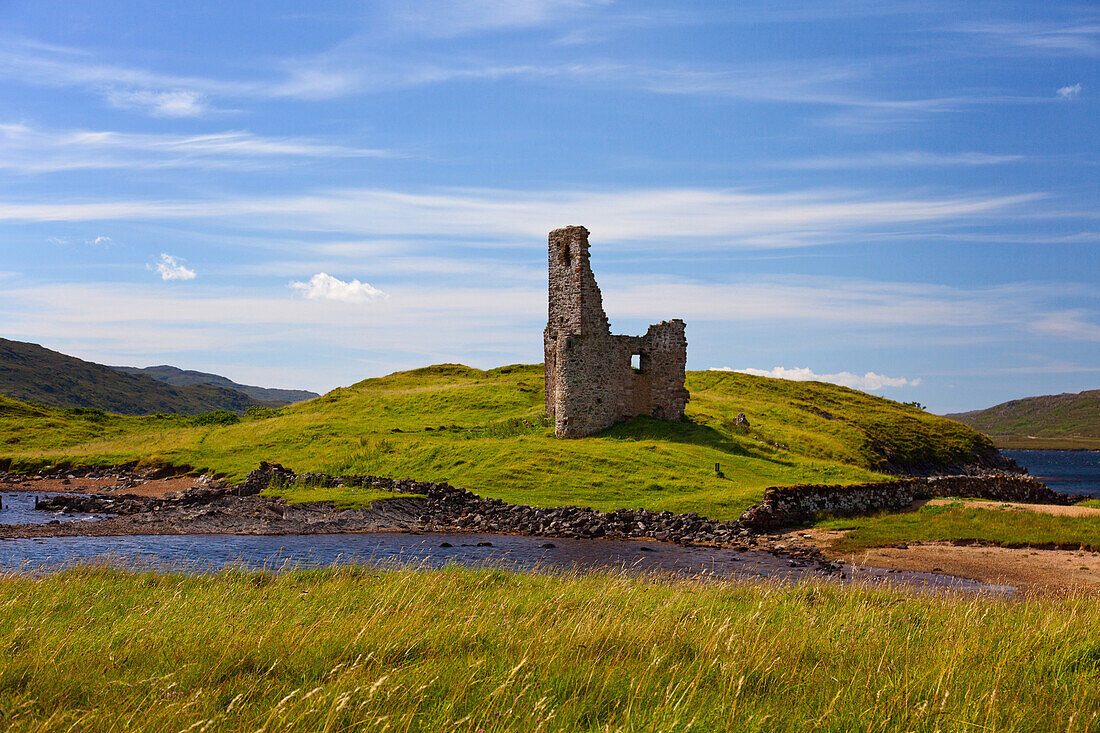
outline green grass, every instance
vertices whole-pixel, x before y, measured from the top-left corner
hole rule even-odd
[[[1093,508],[1100,508],[1100,499],[1089,499],[1078,503],[1078,506]]]
[[[823,585],[786,586],[637,578],[609,574],[546,576],[492,570],[388,571],[354,567],[273,575],[243,572],[194,577],[85,568],[37,578],[0,578],[0,649],[0,713],[7,730],[430,731],[801,731],[900,730],[1095,731],[1100,709],[1100,601],[1094,596],[1024,598],[1018,602]]]
[[[193,425],[174,417],[125,418],[100,414],[87,416],[0,400],[0,456],[11,458],[18,469],[60,462],[85,463],[148,462],[192,465],[240,479],[262,460],[277,461],[300,472],[320,471],[332,474],[371,474],[450,482],[487,496],[534,505],[585,505],[604,510],[633,506],[733,519],[758,500],[767,486],[806,483],[854,483],[878,479],[889,465],[964,462],[994,450],[987,438],[959,424],[903,405],[835,385],[777,380],[723,372],[688,372],[690,422],[678,423],[639,418],[584,440],[557,440],[544,416],[542,365],[518,365],[483,371],[457,365],[441,365],[367,380],[297,405],[254,413],[231,425]],[[748,431],[733,425],[737,414],[744,411],[752,426]]]
[[[966,542],[986,542],[1009,547],[1038,547],[1079,548],[1100,552],[1100,517],[1072,517],[1051,515],[1019,509],[1011,510],[976,508],[963,501],[943,505],[925,505],[915,511],[864,517],[826,520],[816,524],[819,528],[851,531],[832,545],[832,549],[842,553],[905,542],[961,541]]]

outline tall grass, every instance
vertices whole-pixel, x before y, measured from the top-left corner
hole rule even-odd
[[[788,586],[642,578],[612,574],[539,576],[495,570],[388,571],[348,568],[270,574],[230,571],[199,577],[81,568],[39,578],[9,577],[0,580],[0,706],[4,724],[14,731],[216,730],[563,731],[878,731],[909,730],[1096,731],[1100,714],[1100,602],[1094,597],[1026,598],[1017,602],[822,585]]]

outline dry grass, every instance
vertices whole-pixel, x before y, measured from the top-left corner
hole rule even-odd
[[[237,571],[197,577],[83,568],[37,578],[11,577],[0,580],[0,646],[5,654],[0,674],[0,710],[10,730],[119,730],[666,731],[907,730],[1096,731],[1100,705],[1100,602],[1094,597],[1030,598],[1010,603],[981,597],[918,596],[895,590],[665,580],[614,575],[522,575],[498,570],[386,571],[357,567],[272,575]]]

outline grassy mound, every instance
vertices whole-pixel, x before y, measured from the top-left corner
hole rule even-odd
[[[359,567],[272,575],[232,571],[203,577],[79,569],[40,578],[0,578],[1,625],[0,720],[8,730],[429,731],[803,731],[900,730],[1095,731],[1100,701],[1097,597],[1029,598],[1009,603],[977,596],[913,595],[900,591],[820,585],[780,586],[694,580],[668,581],[610,575],[529,575],[492,570],[390,571]]]
[[[639,418],[584,440],[556,440],[545,418],[542,365],[518,365],[483,371],[459,365],[439,365],[367,380],[304,403],[273,410],[253,408],[250,415],[233,424],[175,416],[119,417],[93,411],[59,410],[0,400],[0,453],[24,467],[61,461],[111,463],[139,460],[202,467],[241,478],[261,460],[278,461],[300,472],[367,473],[454,483],[490,497],[538,505],[585,505],[597,508],[639,507],[733,518],[759,499],[766,486],[806,483],[852,483],[878,479],[886,470],[989,460],[995,451],[989,441],[969,428],[904,405],[834,385],[779,380],[722,372],[689,372],[687,385],[692,395],[686,423]],[[736,414],[744,412],[752,427],[735,426]]]

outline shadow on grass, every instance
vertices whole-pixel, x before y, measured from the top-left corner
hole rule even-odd
[[[682,421],[662,420],[647,416],[639,416],[613,426],[600,433],[600,437],[622,440],[648,440],[672,442],[712,448],[729,455],[749,457],[788,467],[795,465],[794,461],[777,458],[770,450],[756,449],[734,441],[716,429],[687,420]]]

